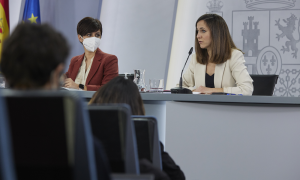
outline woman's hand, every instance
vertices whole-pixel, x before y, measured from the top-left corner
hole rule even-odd
[[[67,78],[65,81],[64,87],[76,89],[79,89],[79,85],[74,82],[71,78]]]
[[[62,82],[66,82],[65,81],[67,78],[66,74],[62,74],[60,78],[61,83]]]
[[[193,91],[196,92],[200,92],[202,94],[212,94],[214,92],[223,92],[223,88],[208,88],[203,86],[199,86],[196,90]]]
[[[196,90],[193,91],[195,92],[199,92],[203,94],[211,94],[212,93],[212,89],[215,89],[213,88],[208,88],[203,86],[199,86]]]

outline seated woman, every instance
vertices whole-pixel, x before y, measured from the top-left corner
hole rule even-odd
[[[89,103],[90,104],[96,104],[119,103],[126,103],[131,107],[132,115],[145,115],[145,111],[144,107],[143,102],[136,84],[133,83],[133,81],[120,76],[113,79],[109,82],[100,88],[93,96]],[[161,147],[161,151],[162,163],[163,171],[168,175],[170,179],[175,180],[184,180],[185,178],[184,174],[179,167],[169,155],[168,153],[164,151],[163,143],[160,143]],[[141,172],[143,172],[143,168],[141,166]],[[156,173],[154,172],[155,176],[157,177]],[[141,162],[140,160],[140,164],[142,164]],[[163,179],[165,178],[160,178]]]
[[[245,62],[243,54],[235,45],[230,35],[226,22],[221,16],[214,14],[206,14],[199,17],[196,23],[195,46],[196,56],[194,53],[193,55],[188,69],[183,76],[183,86],[188,88],[196,92],[206,93],[221,92],[248,95],[252,95],[253,89],[252,79],[249,74],[245,65],[244,64]]]
[[[71,60],[68,71],[66,73],[65,85],[64,86],[68,88],[79,89],[90,91],[96,91],[103,85],[118,75],[118,60],[116,56],[102,52],[99,48],[100,42],[102,35],[102,25],[100,21],[96,19],[89,17],[85,17],[78,23],[77,28],[77,32],[79,41],[83,46],[84,50],[84,54],[77,56],[73,57]]]

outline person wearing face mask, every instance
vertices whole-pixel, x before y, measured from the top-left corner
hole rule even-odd
[[[9,37],[4,41],[0,66],[3,74],[6,80],[6,83],[10,89],[21,90],[51,90],[58,89],[61,83],[60,83],[59,79],[63,72],[66,59],[69,53],[69,47],[66,40],[62,35],[47,24],[37,25],[38,24],[20,23],[15,29]]]
[[[84,54],[77,56],[73,57],[70,63],[69,68],[65,75],[66,77],[64,87],[76,89],[80,89],[90,91],[97,91],[101,86],[105,84],[118,75],[118,60],[116,56],[102,52],[99,47],[101,41],[102,33],[102,25],[100,21],[96,19],[89,17],[85,17],[78,23],[77,28],[78,40],[83,46],[84,50]]]

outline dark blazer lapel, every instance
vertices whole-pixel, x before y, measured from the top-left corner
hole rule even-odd
[[[80,55],[76,61],[75,61],[72,72],[70,76],[70,78],[74,80],[74,82],[76,78],[79,71],[79,69],[81,66],[82,62],[84,58],[84,54]]]
[[[215,68],[215,72],[214,81],[215,88],[220,88],[222,87],[222,83],[223,75],[226,65],[227,61],[221,64],[217,64]]]
[[[101,64],[102,56],[103,53],[98,47],[94,58],[92,63],[90,71],[86,80],[86,85],[88,85],[92,78],[99,68],[100,64]]]

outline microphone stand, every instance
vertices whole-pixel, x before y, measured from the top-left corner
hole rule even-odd
[[[172,94],[192,94],[192,91],[191,90],[187,88],[183,88],[182,85],[182,77],[184,69],[189,58],[192,53],[193,49],[193,47],[192,47],[189,52],[189,54],[182,70],[179,83],[179,87],[172,88],[171,91]]]

